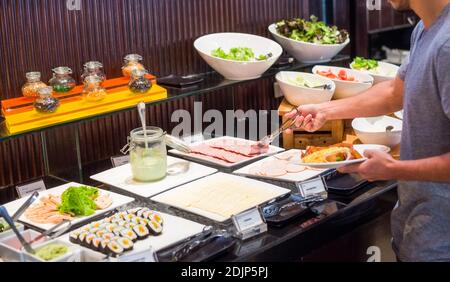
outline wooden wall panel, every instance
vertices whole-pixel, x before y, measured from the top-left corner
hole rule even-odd
[[[317,0],[81,0],[81,11],[69,11],[66,7],[66,0],[0,0],[0,99],[20,96],[20,89],[27,71],[36,70],[41,71],[45,80],[51,77],[51,68],[63,65],[73,68],[75,79],[79,78],[82,64],[90,59],[104,62],[106,72],[109,77],[119,77],[123,56],[128,53],[141,53],[145,58],[145,63],[149,70],[157,75],[199,73],[211,70],[194,51],[193,43],[196,38],[207,33],[230,31],[251,33],[268,36],[267,26],[276,20],[288,17],[309,16],[309,6],[317,14],[321,10]],[[78,125],[81,140],[82,160],[87,163],[116,154],[124,142],[126,134],[139,124],[136,113],[128,112]],[[0,145],[2,170],[0,177],[0,188],[43,175],[42,156],[39,152],[40,139],[34,136],[17,139]],[[229,102],[230,91],[245,97],[242,107],[276,107],[277,103],[272,97],[270,83],[262,82],[237,89],[206,95],[203,100],[212,108],[224,105],[224,101]],[[170,113],[179,108],[192,109],[193,99],[189,98],[175,102],[149,108],[149,123],[169,129],[173,126],[168,119]],[[64,162],[64,153],[56,147],[63,142],[68,129],[62,129],[53,134],[52,147],[48,149]],[[35,157],[30,158],[30,150]]]

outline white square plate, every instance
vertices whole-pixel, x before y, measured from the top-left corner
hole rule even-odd
[[[190,166],[188,171],[184,173],[176,175],[169,175],[165,178],[159,181],[153,182],[138,182],[133,179],[130,163],[125,165],[108,170],[90,177],[95,180],[142,197],[148,198],[175,187],[192,181],[212,174],[217,173],[217,169],[210,168],[196,163],[190,162]],[[188,162],[184,160],[172,157],[168,157],[168,166],[172,165],[178,162]]]

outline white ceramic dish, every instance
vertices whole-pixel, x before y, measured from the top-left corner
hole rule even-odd
[[[278,147],[274,146],[270,146],[269,150],[267,153],[259,155],[244,161],[235,163],[231,163],[227,164],[223,162],[205,159],[178,151],[174,149],[169,151],[172,154],[191,160],[195,162],[218,167],[232,169],[232,168],[246,164],[266,156],[272,155],[281,152],[285,149]],[[211,142],[216,142],[222,140],[232,141],[239,142],[252,142],[247,140],[228,136],[223,136],[225,137],[220,137],[203,141],[201,141],[190,144],[192,146],[200,145],[203,144],[207,144]]]
[[[399,70],[399,66],[392,64],[384,62],[377,62],[379,63],[379,67],[374,71],[375,70],[366,71],[368,70],[358,70],[358,71],[369,74],[370,75],[374,78],[374,84],[377,84],[384,81],[387,81],[395,79]],[[354,69],[352,63],[349,68]]]
[[[56,258],[50,261],[46,261],[32,254],[24,252],[24,258],[26,262],[46,262],[50,263],[61,262],[80,262],[80,255],[79,248],[70,244],[59,239],[55,239],[57,240],[52,240],[36,246],[34,249],[37,250],[51,244],[59,244],[64,245],[68,248],[68,252],[66,254]]]
[[[386,153],[390,153],[391,152],[391,148],[388,147],[383,145],[369,144],[360,144],[352,146],[360,153],[360,154],[364,156],[364,152],[367,150],[376,150],[381,151]]]
[[[368,159],[365,158],[360,159],[338,162],[320,163],[309,163],[304,165],[306,165],[313,168],[322,169],[337,169],[337,168],[353,164],[356,164],[364,162]],[[302,164],[301,160],[299,163]]]
[[[331,80],[327,78],[314,75],[309,73],[295,72],[281,72],[276,75],[276,79],[279,84],[283,94],[288,102],[294,106],[298,106],[308,104],[317,104],[327,102],[331,100],[335,92],[336,87],[335,83]],[[331,85],[332,87],[330,90],[326,89],[318,89],[305,87],[296,85],[291,82],[291,80],[295,80],[298,76],[303,77],[307,81],[321,85]]]
[[[287,52],[293,56],[299,61],[305,63],[321,63],[328,62],[339,53],[350,43],[350,38],[345,42],[341,44],[320,44],[303,42],[291,39],[283,36],[278,33],[276,29],[276,24],[269,25],[269,30],[272,35],[282,46]]]
[[[230,219],[232,216],[225,216],[218,212],[214,212],[201,209],[191,205],[187,206],[180,204],[186,200],[191,201],[200,201],[200,198],[204,200],[205,192],[209,198],[214,197],[214,199],[220,202],[218,205],[239,205],[233,207],[233,210],[238,209],[235,214],[242,212],[287,194],[292,191],[277,186],[255,180],[230,174],[218,173],[181,186],[168,191],[152,198],[153,201],[169,205],[219,222],[223,222]],[[261,195],[247,194],[238,194],[233,193],[220,195],[217,194],[207,194],[210,188],[219,185],[227,185],[221,187],[225,191],[232,188],[247,187],[255,193],[258,190],[270,192],[273,196],[262,199]],[[253,203],[237,203],[236,201],[242,200],[242,197]],[[236,183],[240,186],[236,187]]]
[[[159,181],[153,182],[139,182],[134,180],[132,175],[130,163],[128,164],[105,171],[90,177],[93,179],[117,188],[142,197],[148,198],[175,187],[200,178],[217,172],[217,170],[215,169],[191,162],[168,156],[168,163],[169,166],[179,163],[189,163],[189,169],[183,173],[175,175],[169,175],[165,178]]]
[[[345,81],[337,79],[331,79],[336,85],[336,89],[333,98],[336,99],[342,99],[354,96],[359,94],[369,89],[373,86],[374,81],[373,77],[367,74],[347,68],[343,68],[331,66],[315,66],[312,70],[314,74],[318,75],[317,72],[327,71],[331,71],[332,73],[337,75],[342,70],[346,71],[347,75],[354,77],[356,81]]]
[[[352,126],[358,138],[365,144],[375,144],[384,145],[392,148],[397,145],[401,143],[402,127],[402,121],[398,119],[387,116],[380,116],[382,117],[364,118],[359,118],[352,121]],[[392,126],[394,129],[390,132],[386,132],[386,127]]]
[[[271,177],[258,175],[253,172],[256,169],[260,168],[264,163],[278,160],[277,156],[293,156],[293,157],[289,159],[289,162],[293,164],[299,164],[301,157],[301,150],[294,149],[275,155],[276,156],[271,156],[235,171],[233,173],[238,175],[254,177],[271,180],[280,180],[290,182],[298,182],[307,180],[318,176],[322,173],[326,171],[326,169],[314,169],[308,168],[302,172],[294,173],[287,173],[286,175],[275,177]]]
[[[283,50],[279,44],[269,39],[255,35],[240,33],[216,33],[203,36],[195,41],[194,46],[204,60],[214,69],[226,78],[232,80],[248,80],[258,78],[274,64],[282,54]],[[271,53],[273,56],[267,60],[261,61],[254,61],[244,62],[228,60],[212,56],[211,52],[220,47],[227,53],[231,48],[240,47],[247,47],[252,49],[255,54],[255,56],[264,55]]]
[[[135,200],[132,198],[115,193],[99,189],[100,193],[109,193],[113,201],[112,205],[108,208],[103,210],[98,210],[91,216],[77,217],[72,221],[72,225],[74,225],[90,219],[91,218],[107,212],[116,208],[123,205],[130,203]],[[48,196],[49,194],[58,195],[62,194],[66,189],[72,186],[82,186],[82,184],[72,182],[61,186],[50,189],[40,193],[40,197],[44,196]],[[21,222],[45,231],[50,229],[55,226],[52,224],[43,224],[35,223],[30,220],[23,214],[19,219]],[[4,205],[10,214],[14,214],[24,203],[28,198],[23,198]]]
[[[130,253],[143,251],[151,246],[154,251],[158,251],[172,245],[180,242],[184,240],[200,233],[205,229],[205,225],[200,224],[195,222],[171,215],[164,213],[158,212],[162,217],[164,221],[164,226],[163,233],[158,236],[149,236],[147,239],[135,242],[134,249]],[[69,236],[71,235],[67,234],[60,238],[64,242],[80,248],[84,250],[91,250],[76,244],[70,243]]]

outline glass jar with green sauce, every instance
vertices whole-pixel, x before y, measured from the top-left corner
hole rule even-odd
[[[71,91],[76,85],[76,81],[71,77],[72,71],[73,70],[67,67],[59,67],[52,70],[53,72],[53,78],[48,83],[52,86],[54,91],[58,93],[63,93]]]
[[[165,133],[161,128],[155,127],[146,127],[146,136],[142,127],[131,131],[129,139],[129,149],[123,153],[130,152],[130,162],[134,180],[141,182],[151,182],[163,179],[167,174],[167,152],[165,138]]]

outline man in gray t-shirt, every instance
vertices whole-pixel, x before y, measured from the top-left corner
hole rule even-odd
[[[450,0],[390,0],[391,5],[398,10],[413,9],[422,20],[413,32],[410,57],[402,66],[396,79],[378,84],[366,92],[352,98],[316,105],[309,105],[298,107],[301,114],[297,119],[296,126],[302,126],[309,131],[317,131],[327,120],[374,116],[392,113],[404,108],[404,120],[401,150],[401,160],[397,161],[387,154],[373,151],[365,153],[369,160],[361,164],[340,168],[340,172],[349,173],[357,172],[370,181],[395,179],[399,180],[399,203],[392,215],[393,247],[400,261],[450,261]],[[292,112],[288,116],[295,116],[297,112]]]

